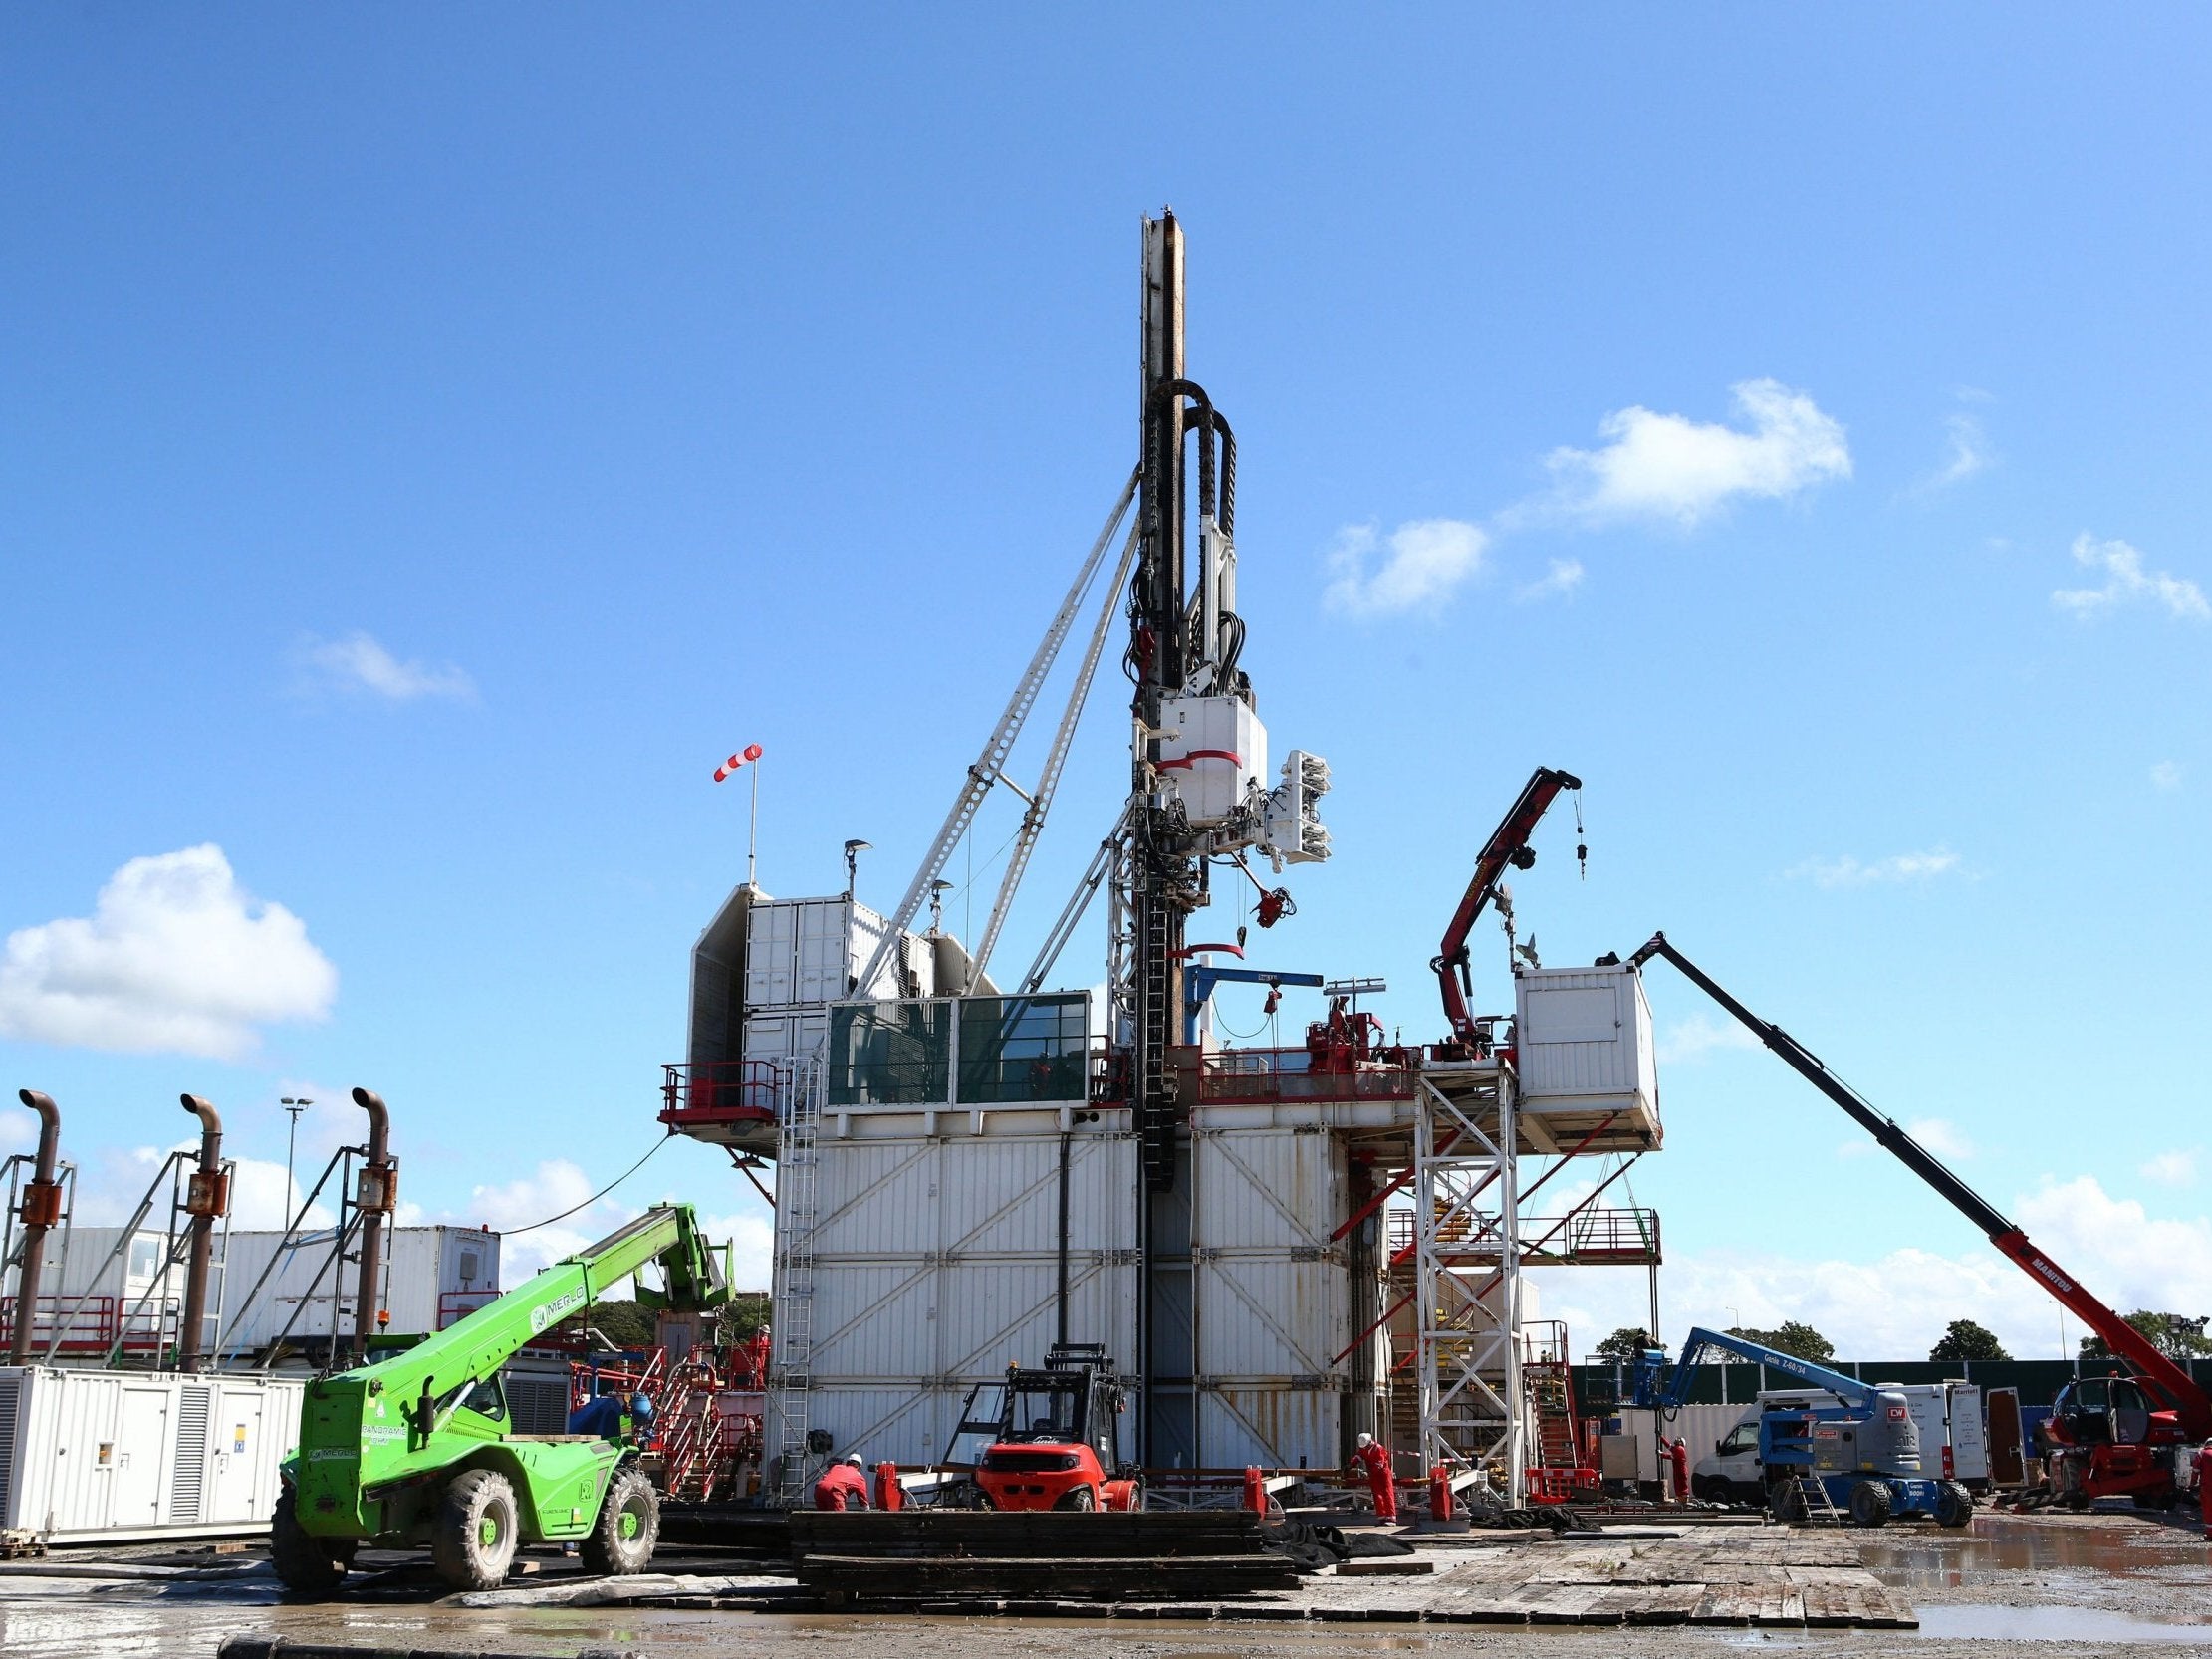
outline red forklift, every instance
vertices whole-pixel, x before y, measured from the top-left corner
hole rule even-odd
[[[1043,1369],[1008,1368],[994,1439],[977,1462],[975,1481],[981,1508],[1003,1511],[1131,1512],[1144,1508],[1141,1471],[1119,1458],[1118,1424],[1126,1402],[1125,1388],[1103,1345],[1062,1343],[1049,1349]]]
[[[2061,1389],[2044,1433],[2053,1501],[2081,1510],[2099,1497],[2130,1497],[2139,1509],[2172,1507],[2187,1481],[2184,1471],[2197,1446],[2212,1439],[2212,1396],[2140,1331],[2094,1297],[2030,1241],[2023,1230],[1999,1213],[1901,1128],[1835,1076],[1819,1059],[1786,1032],[1754,1015],[1657,933],[1629,959],[1638,969],[1653,956],[1663,956],[1981,1230],[1996,1250],[2020,1267],[2098,1336],[2131,1374],[2079,1378]]]

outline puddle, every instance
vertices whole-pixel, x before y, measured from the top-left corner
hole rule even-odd
[[[2205,1563],[2212,1554],[2203,1539],[2179,1529],[2152,1524],[2049,1525],[1984,1514],[1976,1517],[1969,1531],[1957,1533],[1907,1533],[1900,1529],[1857,1540],[1862,1561],[1887,1584],[1922,1591],[1990,1580],[2010,1572],[2086,1573],[2121,1577],[2166,1573],[2176,1566]]]
[[[2121,1613],[2070,1606],[2013,1606],[1998,1605],[1922,1606],[1918,1607],[1919,1637],[2070,1643],[2092,1641],[2212,1646],[2212,1625],[2162,1623],[2138,1619]]]

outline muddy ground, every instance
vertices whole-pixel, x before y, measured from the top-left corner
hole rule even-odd
[[[17,1563],[0,1575],[0,1652],[68,1659],[210,1659],[227,1634],[262,1633],[395,1650],[437,1648],[569,1657],[589,1648],[670,1659],[1217,1659],[1248,1654],[1294,1659],[1340,1653],[1526,1654],[1535,1646],[1566,1659],[1602,1655],[1687,1659],[1753,1650],[1977,1659],[1999,1654],[2133,1655],[2212,1647],[2212,1546],[2193,1528],[2122,1513],[2019,1518],[1984,1514],[1963,1534],[1899,1527],[1858,1540],[1864,1564],[1919,1609],[1919,1631],[1304,1625],[1118,1620],[1102,1623],[602,1608],[452,1608],[420,1581],[392,1581],[342,1603],[288,1605],[252,1556],[219,1557],[236,1575],[218,1579],[59,1577],[86,1564]],[[717,1573],[751,1570],[738,1558],[669,1555],[657,1569]],[[557,1557],[541,1558],[537,1581],[553,1584],[576,1569]]]

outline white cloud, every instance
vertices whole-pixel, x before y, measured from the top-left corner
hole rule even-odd
[[[2162,792],[2170,792],[2179,789],[2183,778],[2183,770],[2178,763],[2168,760],[2157,763],[2150,769],[2149,778],[2153,787]]]
[[[1811,879],[1816,886],[1826,889],[1923,881],[1960,870],[1961,860],[1957,854],[1941,846],[1927,850],[1901,853],[1865,862],[1850,854],[1829,860],[1809,859],[1785,872],[1790,879]]]
[[[1977,1149],[1974,1143],[1958,1126],[1944,1118],[1925,1118],[1908,1121],[1904,1126],[1909,1135],[1937,1157],[1947,1160],[1966,1160],[1975,1156]]]
[[[296,660],[311,681],[324,688],[378,697],[397,703],[432,697],[471,702],[477,693],[474,683],[467,671],[452,665],[434,667],[419,661],[403,661],[394,657],[381,643],[365,631],[358,630],[331,640],[309,639],[300,646]]]
[[[1662,1304],[1663,1334],[1676,1346],[1689,1324],[1769,1326],[1801,1318],[1829,1336],[1843,1359],[1893,1360],[1922,1359],[1953,1318],[1972,1317],[1992,1329],[2016,1357],[2060,1356],[2060,1305],[2024,1272],[1986,1247],[1962,1244],[1956,1255],[1908,1247],[1865,1261],[1724,1251],[1669,1256]],[[2113,1199],[2086,1175],[2018,1201],[2015,1214],[2033,1239],[2109,1305],[2197,1312],[2212,1309],[2212,1218],[2152,1220],[2137,1202]],[[1568,1319],[1578,1355],[1618,1326],[1643,1324],[1648,1317],[1648,1285],[1641,1270],[1538,1270],[1547,1315]],[[2070,1347],[2086,1333],[2081,1321],[2068,1314],[2065,1327]],[[1963,1234],[1964,1222],[1942,1225],[1947,1238]],[[1929,1194],[1932,1217],[1949,1213]]]
[[[1694,1063],[1715,1050],[1747,1050],[1761,1047],[1757,1038],[1736,1021],[1720,1021],[1703,1014],[1697,1014],[1669,1026],[1659,1038],[1655,1047],[1656,1058],[1662,1064]]]
[[[64,918],[10,933],[0,960],[0,1035],[22,1040],[123,1052],[182,1054],[233,1060],[255,1049],[260,1025],[324,1019],[336,995],[338,972],[309,939],[303,920],[279,904],[257,902],[239,885],[221,848],[211,843],[128,861],[103,886],[91,918]]]
[[[1527,602],[1553,596],[1571,596],[1582,586],[1586,571],[1580,561],[1571,559],[1551,559],[1546,577],[1522,586],[1515,596]]]
[[[2140,551],[2121,540],[2098,541],[2086,532],[2076,538],[2071,551],[2078,565],[2105,574],[2102,588],[2055,590],[2052,602],[2085,620],[2126,604],[2144,600],[2157,605],[2177,619],[2212,620],[2212,604],[2195,582],[2162,572],[2145,572]]]
[[[526,1227],[534,1230],[502,1242],[502,1277],[511,1288],[555,1261],[582,1250],[635,1215],[629,1204],[614,1196],[593,1199],[594,1183],[577,1164],[564,1158],[540,1161],[531,1173],[502,1184],[473,1186],[466,1214],[469,1222],[506,1234]],[[580,1205],[584,1207],[552,1226],[536,1225]]]
[[[1439,604],[1479,572],[1489,537],[1473,524],[1449,519],[1428,519],[1402,523],[1387,537],[1386,552],[1374,525],[1344,527],[1326,561],[1332,577],[1324,594],[1329,607],[1356,616],[1375,616]]]
[[[1961,413],[1951,415],[1946,422],[1948,449],[1943,463],[1933,472],[1918,481],[1912,493],[1924,496],[1941,492],[1985,470],[1994,463],[1995,454],[1978,419],[1971,415]]]
[[[1816,405],[1811,396],[1768,377],[1738,382],[1730,391],[1742,428],[1632,406],[1605,416],[1598,429],[1607,443],[1598,450],[1558,449],[1547,460],[1557,481],[1554,497],[1519,509],[1520,516],[1566,516],[1595,523],[1651,518],[1690,528],[1740,497],[1785,498],[1824,481],[1850,477],[1851,463],[1843,427]]]
[[[2177,1187],[2192,1185],[2197,1180],[2200,1148],[2191,1148],[2161,1151],[2139,1166],[2139,1173],[2146,1179],[2161,1185]]]

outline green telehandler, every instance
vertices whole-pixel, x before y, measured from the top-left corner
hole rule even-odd
[[[316,1380],[306,1389],[298,1450],[287,1464],[272,1524],[274,1567],[295,1591],[325,1595],[339,1587],[359,1546],[430,1549],[438,1575],[457,1588],[486,1589],[502,1582],[521,1543],[576,1542],[589,1570],[611,1574],[642,1571],[650,1562],[658,1532],[658,1499],[627,1441],[591,1435],[527,1435],[512,1432],[499,1372],[515,1353],[648,1264],[659,1263],[667,1283],[659,1292],[638,1284],[641,1302],[685,1310],[715,1305],[729,1295],[724,1268],[701,1235],[690,1205],[662,1205],[433,1335],[389,1357]]]

